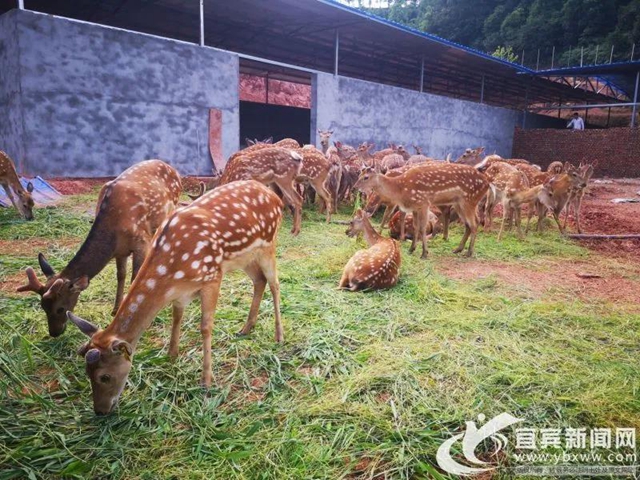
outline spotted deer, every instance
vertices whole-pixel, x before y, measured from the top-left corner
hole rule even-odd
[[[333,203],[331,194],[327,187],[327,182],[333,166],[330,160],[321,152],[314,147],[300,149],[298,153],[302,156],[302,165],[295,181],[309,184],[318,195],[320,196],[324,203],[324,209],[326,212],[326,221],[330,223]]]
[[[413,218],[412,214],[406,214],[398,210],[391,218],[389,222],[389,234],[391,238],[400,240],[402,232],[401,222],[405,223],[404,228],[405,234],[405,238],[412,240],[415,233],[413,229]],[[430,210],[428,213],[426,231],[427,235],[435,236],[439,232],[441,231],[441,226],[437,215]]]
[[[132,280],[135,278],[150,247],[153,235],[164,220],[177,206],[182,189],[180,176],[174,168],[160,160],[150,160],[136,164],[102,187],[97,203],[95,219],[87,237],[73,259],[57,274],[42,254],[37,255],[39,266],[46,279],[44,284],[40,282],[33,268],[26,268],[28,283],[17,290],[21,292],[31,291],[40,295],[42,309],[46,312],[49,334],[55,338],[65,331],[67,319],[66,312],[74,310],[81,292],[87,288],[90,282],[115,257],[117,274],[117,286],[113,312],[115,314],[123,298],[128,257],[132,255]]]
[[[337,213],[340,200],[340,189],[342,182],[342,178],[345,168],[344,163],[340,156],[336,147],[334,146],[329,146],[325,154],[331,165],[331,168],[327,185],[327,187],[330,191],[333,202],[333,211]]]
[[[347,161],[353,159],[358,156],[357,149],[349,145],[344,144],[339,141],[334,141],[334,145],[337,149],[341,159],[344,161]]]
[[[385,173],[392,170],[400,168],[406,165],[406,160],[401,154],[397,153],[393,153],[385,156],[381,161],[379,165],[379,169],[381,173]]]
[[[320,139],[321,151],[326,155],[330,145],[330,139],[333,134],[333,130],[318,130],[318,135],[319,133]]]
[[[459,164],[466,165],[475,166],[483,160],[483,156],[485,151],[485,147],[480,147],[475,149],[467,148],[465,152],[454,162]]]
[[[271,143],[272,139],[271,137],[263,142],[254,143],[239,151],[234,153],[229,159],[228,163],[237,157],[249,154],[255,152],[276,147],[296,150],[301,148],[300,144],[294,139],[286,138],[275,143]]]
[[[31,194],[35,188],[32,183],[28,182],[26,190],[21,184],[13,162],[5,152],[0,151],[0,186],[2,186],[10,200],[20,215],[27,220],[33,220],[34,217],[33,212],[34,202]]]
[[[228,162],[218,184],[223,185],[240,180],[255,180],[266,185],[274,184],[280,189],[285,201],[293,210],[294,221],[291,233],[295,236],[299,234],[301,225],[302,198],[295,188],[295,181],[300,175],[303,157],[300,152],[290,149],[272,146],[271,148],[257,150],[234,158]]]
[[[366,213],[358,209],[346,232],[347,236],[354,237],[361,233],[370,248],[356,252],[346,265],[339,283],[340,288],[352,291],[384,289],[392,287],[397,284],[401,262],[401,257],[399,245],[395,240],[379,235],[372,226]]]
[[[422,259],[427,257],[427,237],[426,232],[428,212],[431,206],[446,207],[453,207],[465,225],[465,232],[459,245],[453,252],[458,253],[463,251],[468,239],[469,243],[467,256],[472,256],[477,232],[476,208],[490,186],[486,177],[473,167],[451,163],[416,165],[398,177],[388,177],[368,169],[364,171],[356,185],[361,191],[377,193],[384,201],[395,202],[402,211],[413,214],[415,235],[409,252],[414,252],[418,236],[422,241]]]
[[[179,336],[184,310],[194,296],[199,295],[201,302],[201,316],[200,329],[203,339],[203,360],[202,385],[210,388],[212,381],[212,362],[211,347],[214,316],[224,274],[242,268],[253,281],[253,298],[246,323],[239,334],[248,335],[255,326],[262,297],[267,283],[272,293],[275,316],[275,342],[282,342],[284,338],[280,312],[280,292],[276,264],[276,237],[282,218],[283,203],[273,191],[256,181],[241,181],[228,184],[208,193],[188,206],[177,210],[158,231],[149,254],[112,322],[103,330],[69,312],[69,319],[91,339],[78,351],[85,359],[87,373],[91,382],[94,408],[97,414],[108,414],[115,405],[123,389],[130,370],[138,341],[161,309],[169,303],[173,304],[173,320],[168,355],[174,359],[178,356]]]
[[[585,187],[578,186],[571,189],[569,199],[567,203],[566,212],[563,228],[565,231],[570,211],[568,210],[573,209],[574,216],[578,233],[582,233],[582,230],[580,220],[580,216],[582,201],[586,191],[586,187],[590,179],[594,172],[594,165],[589,164],[579,166],[579,173],[584,177],[585,183]]]
[[[562,173],[564,169],[564,165],[562,162],[558,161],[554,161],[549,164],[547,168],[547,172],[548,172],[555,175],[557,174],[561,174]]]

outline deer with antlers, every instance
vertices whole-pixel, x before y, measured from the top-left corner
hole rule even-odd
[[[399,245],[395,240],[379,235],[372,226],[366,213],[358,209],[346,232],[349,237],[354,237],[361,233],[369,246],[366,250],[361,250],[351,257],[345,267],[339,284],[340,288],[352,291],[384,289],[392,287],[397,283],[401,264],[401,257]]]
[[[21,184],[14,164],[10,158],[4,151],[0,151],[0,186],[2,186],[10,200],[20,215],[27,220],[34,220],[33,212],[34,202],[31,194],[35,188],[32,183],[28,182],[26,190]]]
[[[90,281],[115,257],[116,262],[117,284],[114,312],[118,309],[123,297],[128,257],[132,256],[132,280],[136,276],[150,247],[152,238],[156,230],[166,218],[177,206],[182,189],[180,176],[171,166],[160,160],[150,160],[136,164],[102,187],[97,204],[95,220],[87,237],[77,253],[63,270],[57,274],[42,254],[38,254],[38,263],[47,280],[43,285],[32,267],[26,269],[28,283],[17,290],[23,292],[30,291],[41,295],[41,305],[47,316],[49,332],[52,337],[60,336],[66,328],[66,312],[75,309],[80,293],[88,287]]]
[[[303,199],[296,190],[295,183],[301,172],[303,156],[300,152],[290,149],[272,146],[271,148],[261,149],[233,158],[228,162],[218,184],[223,185],[240,180],[255,180],[266,185],[276,185],[281,191],[285,201],[293,210],[294,221],[291,233],[295,236],[299,234],[301,226],[301,213]]]
[[[263,293],[268,283],[272,294],[275,316],[275,340],[281,343],[284,339],[280,313],[280,293],[276,264],[276,237],[282,218],[283,203],[273,191],[256,181],[241,181],[228,184],[208,193],[188,206],[178,210],[166,220],[155,236],[152,249],[110,325],[103,330],[69,312],[69,318],[90,340],[78,351],[85,359],[87,373],[91,382],[94,408],[97,414],[108,414],[115,405],[123,389],[130,370],[138,341],[162,308],[169,303],[173,303],[173,318],[169,351],[170,358],[177,358],[181,324],[185,307],[196,294],[201,298],[201,317],[200,328],[203,338],[203,360],[202,385],[210,388],[212,381],[212,360],[211,347],[214,316],[224,274],[242,268],[253,281],[253,298],[246,322],[239,335],[248,335],[255,326]]]
[[[477,232],[476,208],[490,186],[485,176],[471,166],[446,163],[442,164],[430,164],[414,166],[400,176],[389,178],[370,169],[365,170],[356,184],[357,188],[366,193],[373,192],[377,194],[385,201],[390,202],[394,201],[402,211],[413,214],[415,235],[409,252],[414,252],[417,238],[422,238],[422,259],[427,257],[427,236],[426,232],[428,213],[431,206],[446,207],[453,207],[465,225],[465,232],[459,246],[453,252],[458,253],[463,251],[468,239],[469,243],[467,256],[472,256]]]

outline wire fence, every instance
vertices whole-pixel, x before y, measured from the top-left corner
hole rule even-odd
[[[513,52],[518,56],[515,62],[533,70],[542,70],[591,65],[599,65],[619,62],[636,61],[640,61],[640,45],[633,44],[629,49],[629,47],[617,49],[614,44],[604,44],[600,45],[592,45],[587,47],[579,46],[571,47],[562,49],[554,47],[534,50],[523,50],[520,52]]]

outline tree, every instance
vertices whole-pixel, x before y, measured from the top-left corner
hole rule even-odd
[[[511,46],[507,47],[499,46],[492,54],[492,56],[506,60],[513,63],[517,62],[518,56],[513,50]]]

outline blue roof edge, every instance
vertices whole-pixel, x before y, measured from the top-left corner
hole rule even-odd
[[[487,53],[443,38],[432,34],[427,33],[405,25],[375,15],[341,3],[337,0],[315,0],[321,3],[337,8],[341,9],[368,19],[422,38],[447,46],[465,51],[471,54],[515,69],[520,73],[535,73],[535,70],[523,66],[491,55]]]

